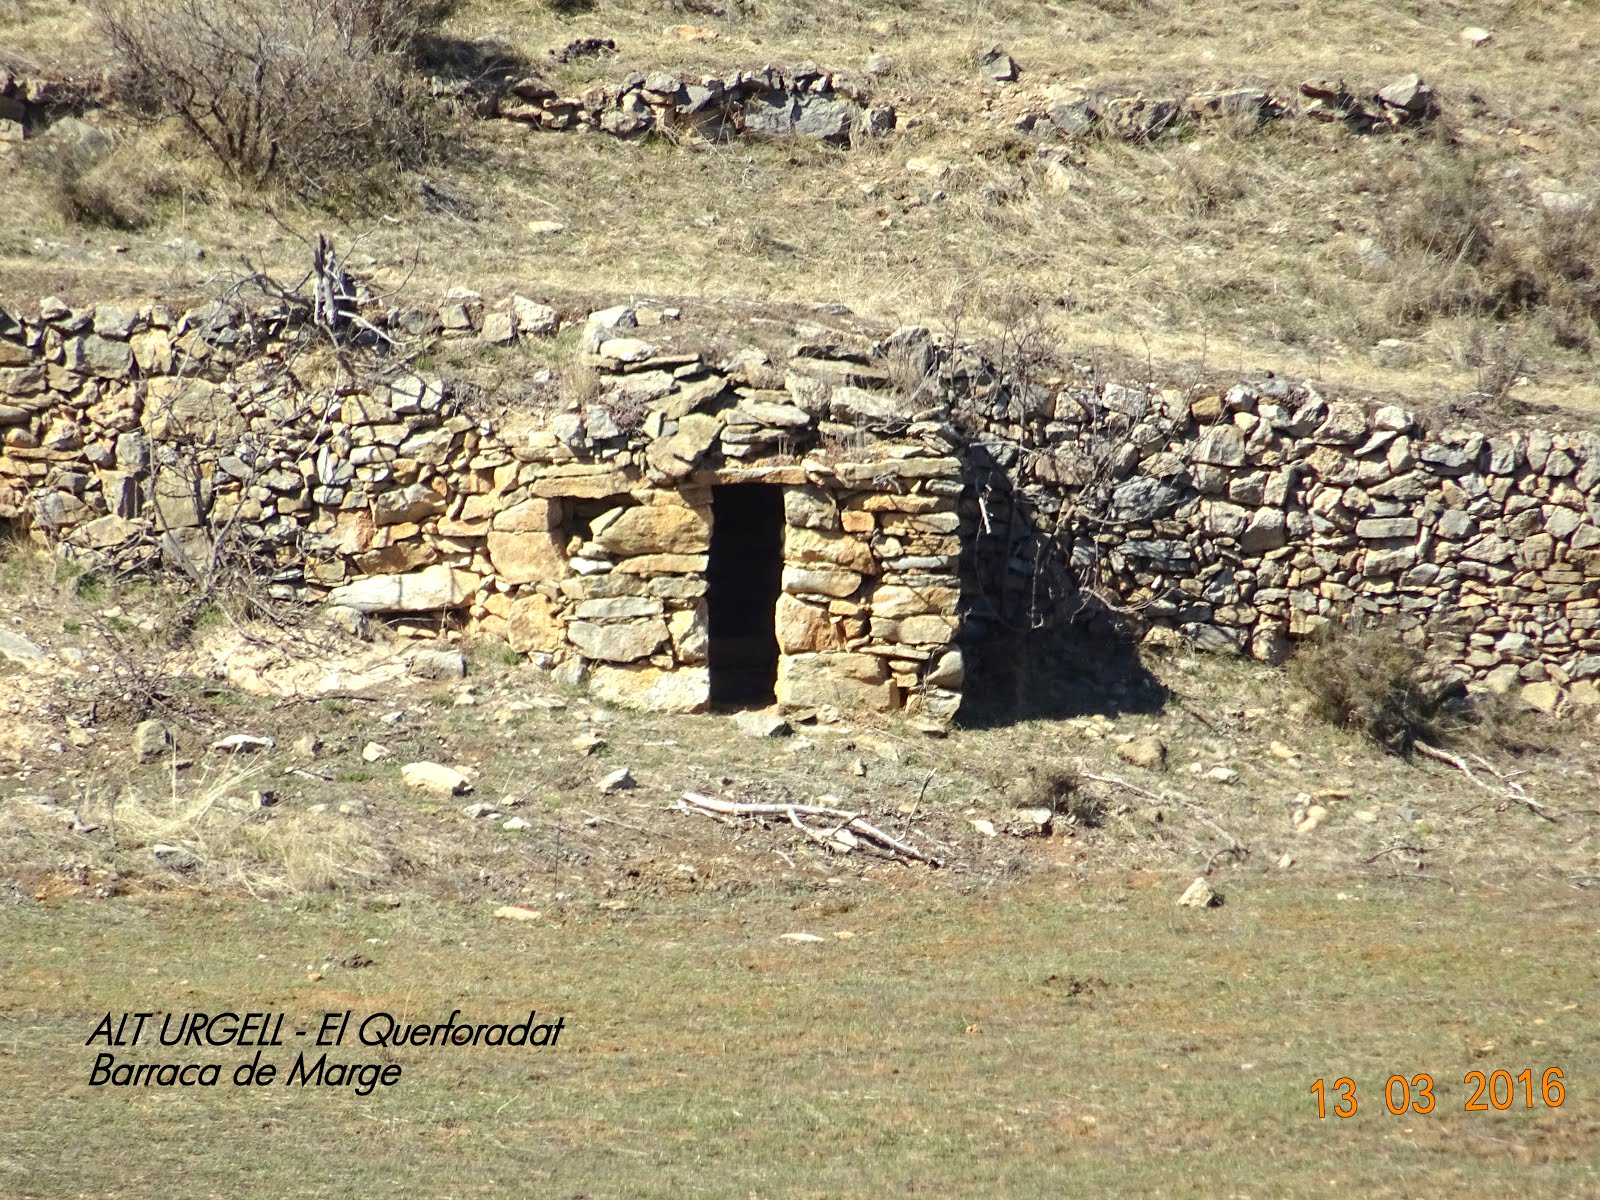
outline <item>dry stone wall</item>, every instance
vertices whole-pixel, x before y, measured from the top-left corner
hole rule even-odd
[[[994,580],[1021,577],[998,616],[1025,620],[1024,601],[1047,596],[1057,609],[1106,603],[1139,618],[1156,644],[1185,640],[1206,648],[1282,662],[1296,639],[1351,621],[1393,627],[1493,691],[1519,690],[1540,707],[1600,700],[1600,436],[1525,429],[1492,435],[1464,427],[1431,427],[1403,407],[1326,399],[1313,388],[1277,380],[1196,396],[1161,388],[1089,383],[1009,388],[992,377],[986,386],[970,387],[966,423],[977,461],[973,478],[987,510],[973,546],[990,597],[1006,594]]]
[[[1386,624],[1452,663],[1478,686],[1519,691],[1542,707],[1600,702],[1600,440],[1595,434],[1435,427],[1402,407],[1333,399],[1279,380],[1199,394],[993,361],[972,345],[950,345],[913,326],[885,335],[838,323],[751,318],[779,340],[736,337],[716,351],[675,309],[632,305],[569,316],[520,295],[494,305],[460,292],[440,306],[371,315],[388,328],[506,347],[573,328],[583,385],[486,415],[431,377],[407,372],[359,386],[322,384],[292,349],[306,330],[289,309],[168,311],[155,304],[77,308],[52,298],[25,315],[0,311],[0,519],[76,556],[134,568],[172,561],[198,575],[242,555],[279,598],[332,603],[356,626],[370,614],[415,637],[455,628],[501,638],[551,670],[626,704],[693,711],[709,702],[707,602],[714,487],[753,482],[779,490],[784,514],[777,698],[789,707],[908,707],[946,719],[961,702],[964,645],[998,624],[1029,631],[1108,608],[1135,620],[1147,639],[1282,661],[1296,639],[1351,619]],[[551,372],[512,356],[500,369],[549,383]]]
[[[312,362],[286,353],[307,330],[285,309],[168,311],[157,305],[107,305],[81,310],[50,298],[25,319],[0,313],[0,519],[26,528],[64,554],[132,569],[168,560],[199,576],[225,560],[246,560],[280,598],[332,603],[354,627],[379,614],[401,632],[426,637],[449,625],[504,640],[568,680],[630,706],[694,712],[709,701],[707,598],[715,486],[759,483],[780,490],[783,510],[781,595],[776,605],[777,701],[790,708],[910,708],[941,719],[954,715],[963,678],[958,630],[960,439],[935,407],[922,412],[857,386],[875,377],[871,339],[819,330],[775,358],[751,346],[718,361],[678,344],[673,311],[615,307],[582,320],[580,361],[587,394],[550,404],[531,402],[493,418],[469,412],[439,381],[408,373],[357,388],[308,384]],[[520,296],[492,308],[463,293],[438,309],[389,314],[388,323],[498,344],[549,337],[562,323],[555,309]]]
[[[854,136],[884,134],[895,127],[895,111],[891,106],[873,103],[867,78],[847,73],[826,71],[811,63],[787,67],[768,65],[755,69],[735,69],[723,74],[683,76],[666,72],[635,73],[613,84],[597,84],[576,95],[566,95],[539,76],[528,76],[510,83],[503,94],[491,95],[484,103],[485,115],[516,121],[534,129],[553,132],[592,130],[626,138],[653,133],[718,141],[742,134],[765,136],[803,135],[836,144],[848,144]]]

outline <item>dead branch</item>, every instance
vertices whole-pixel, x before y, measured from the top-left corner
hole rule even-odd
[[[702,811],[727,817],[784,817],[808,836],[834,848],[841,848],[839,835],[852,831],[863,836],[882,850],[935,867],[943,867],[943,861],[899,840],[861,819],[860,815],[825,806],[801,804],[769,803],[742,803],[723,800],[693,792],[685,792],[677,807],[682,812]],[[827,817],[840,822],[831,835],[820,834],[801,823],[800,816]]]
[[[1379,859],[1394,854],[1407,853],[1419,856],[1415,865],[1420,868],[1422,864],[1420,856],[1427,852],[1425,847],[1396,842],[1386,846],[1375,853],[1361,860],[1364,865],[1374,864]]]
[[[1526,808],[1540,818],[1552,823],[1559,823],[1560,817],[1546,806],[1528,796],[1520,784],[1513,779],[1503,774],[1479,756],[1474,755],[1485,770],[1501,785],[1503,798]],[[1461,772],[1477,787],[1492,792],[1497,791],[1496,787],[1482,780],[1463,758],[1418,740],[1413,742],[1413,747],[1424,756],[1446,764]]]

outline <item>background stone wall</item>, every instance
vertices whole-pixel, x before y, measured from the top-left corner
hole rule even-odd
[[[965,411],[975,462],[973,481],[985,503],[974,546],[993,619],[1017,624],[1099,604],[1131,611],[1157,644],[1185,639],[1205,648],[1282,662],[1295,639],[1350,620],[1392,627],[1494,691],[1520,689],[1540,707],[1600,700],[1600,446],[1595,434],[1524,430],[1492,435],[1463,427],[1430,427],[1405,408],[1326,399],[1311,387],[1276,380],[1201,394],[1088,382],[1010,387],[992,375],[985,386],[968,385]]]

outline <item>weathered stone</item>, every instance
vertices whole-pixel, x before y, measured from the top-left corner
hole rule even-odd
[[[888,618],[898,618],[932,613],[953,615],[960,598],[960,589],[954,583],[929,581],[926,586],[913,586],[901,584],[880,586],[871,593],[870,604],[873,615]]]
[[[1160,739],[1152,735],[1144,735],[1116,747],[1116,756],[1129,763],[1149,771],[1160,771],[1166,769],[1167,747]]]
[[[802,528],[824,530],[837,530],[840,526],[840,514],[835,500],[826,492],[816,487],[803,486],[784,488],[785,520],[789,525]]]
[[[779,649],[785,654],[799,654],[843,649],[845,640],[841,629],[833,621],[825,609],[783,593],[779,598],[775,614],[775,628]]]
[[[134,364],[132,349],[126,342],[112,340],[96,335],[70,339],[66,345],[66,364],[69,369],[85,374],[111,379],[124,378],[131,374]]]
[[[518,653],[551,652],[559,648],[563,639],[555,601],[536,593],[516,598],[506,617],[506,638],[512,650]]]
[[[1139,476],[1125,481],[1113,489],[1106,516],[1113,521],[1140,522],[1150,521],[1165,515],[1178,505],[1183,496],[1183,490],[1176,482]]]
[[[409,574],[380,576],[364,579],[333,589],[328,598],[330,604],[354,609],[359,612],[427,612],[447,610],[466,606],[482,584],[482,577],[467,571],[440,565]]]
[[[447,680],[464,678],[467,673],[467,663],[461,651],[452,648],[446,649],[423,648],[411,652],[407,658],[410,673],[420,678],[432,680]]]
[[[613,666],[601,664],[594,668],[589,681],[589,690],[597,699],[642,711],[692,713],[704,711],[710,704],[710,671],[704,667],[679,667],[669,671],[647,666]]]
[[[168,753],[174,744],[171,732],[162,722],[155,720],[145,720],[134,728],[133,749],[136,761],[142,765],[162,758]]]
[[[784,544],[784,558],[792,563],[807,565],[820,563],[850,570],[866,575],[876,574],[879,568],[869,545],[858,537],[849,534],[791,526],[787,531]]]
[[[944,652],[934,661],[933,666],[923,675],[923,682],[926,686],[958,691],[962,687],[965,676],[964,657],[961,650],[952,648]]]
[[[487,535],[486,546],[490,562],[498,579],[508,584],[525,584],[557,579],[566,573],[567,561],[555,537],[550,532],[505,532],[494,530]]]
[[[1246,462],[1244,434],[1233,425],[1211,427],[1195,444],[1193,455],[1194,461],[1215,466],[1230,467],[1242,466]]]
[[[791,733],[791,726],[780,714],[769,710],[749,710],[737,713],[733,719],[734,726],[742,733],[748,736],[763,738],[779,737]]]
[[[518,331],[523,334],[537,336],[550,336],[556,333],[559,326],[559,314],[554,308],[519,295],[513,295],[511,304]]]
[[[1262,508],[1253,514],[1247,527],[1238,535],[1240,550],[1250,553],[1259,553],[1283,547],[1288,544],[1288,533],[1284,513],[1275,509]]]
[[[847,571],[832,571],[791,566],[783,567],[782,580],[783,590],[790,593],[811,593],[843,598],[853,594],[861,587],[862,577],[859,573]]]
[[[621,596],[592,598],[581,602],[575,607],[573,615],[579,620],[594,621],[618,620],[661,615],[663,611],[663,602],[657,598],[642,596],[623,595]]]
[[[372,517],[375,525],[382,526],[421,522],[444,511],[441,497],[421,484],[415,484],[405,488],[379,494],[372,500]]]
[[[585,621],[572,621],[567,626],[567,636],[586,657],[614,663],[634,662],[652,655],[668,638],[669,634],[664,621],[657,619],[638,623],[620,624],[597,624]]]
[[[617,515],[605,514],[596,520],[597,531],[594,540],[609,553],[618,557],[652,554],[702,554],[708,552],[710,541],[710,513],[708,509],[673,505],[642,505],[614,511]]]
[[[893,692],[888,680],[889,670],[884,660],[875,655],[844,653],[786,655],[780,658],[776,691],[778,703],[786,707],[816,707],[828,703],[842,710],[863,709],[885,711],[893,705]]]
[[[459,771],[435,762],[422,761],[405,764],[401,769],[401,779],[407,786],[439,795],[447,796],[463,794],[471,790],[471,783],[467,776]]]
[[[1541,681],[1522,686],[1519,695],[1523,703],[1536,710],[1547,714],[1555,711],[1563,697],[1562,689],[1556,684],[1548,681]]]

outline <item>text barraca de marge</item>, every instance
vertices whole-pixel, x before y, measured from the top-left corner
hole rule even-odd
[[[521,1023],[461,1023],[459,1008],[444,1022],[403,1021],[386,1012],[371,1013],[351,1028],[353,1011],[324,1013],[315,1031],[315,1047],[344,1046],[347,1037],[363,1046],[387,1049],[455,1047],[556,1047],[566,1019],[538,1023],[535,1009]],[[242,1047],[284,1047],[286,1014],[269,1012],[175,1013],[139,1012],[116,1014],[106,1013],[84,1044],[132,1048],[150,1037],[161,1046]],[[102,1051],[90,1070],[90,1086],[216,1086],[222,1081],[224,1066],[216,1063],[132,1063]],[[284,1086],[350,1087],[358,1097],[368,1095],[379,1086],[392,1086],[403,1072],[399,1063],[349,1063],[299,1052],[283,1079]],[[278,1066],[262,1060],[262,1049],[257,1049],[253,1060],[239,1063],[229,1077],[235,1086],[262,1086],[276,1081]],[[308,1030],[290,1028],[293,1038],[308,1037]]]

